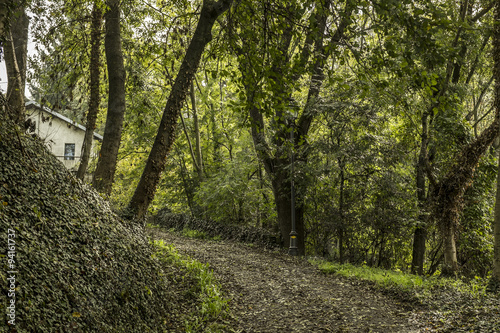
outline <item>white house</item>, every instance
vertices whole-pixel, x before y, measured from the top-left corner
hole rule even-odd
[[[35,133],[46,142],[47,146],[56,157],[61,160],[68,169],[74,169],[78,167],[78,163],[81,157],[82,148],[85,134],[85,127],[58,113],[33,101],[26,102],[26,118],[35,123]],[[92,139],[102,141],[103,137],[95,132]]]

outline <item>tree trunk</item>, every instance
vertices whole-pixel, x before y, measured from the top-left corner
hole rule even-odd
[[[344,222],[345,224],[344,217],[344,201],[345,179],[345,157],[339,157],[338,160],[340,170],[339,193],[339,204],[338,202],[339,210],[339,220],[338,233],[337,231],[338,237],[338,241],[339,261],[342,265],[344,262]],[[340,146],[340,141],[339,144]]]
[[[287,89],[288,83],[284,81],[287,76],[282,74],[288,71],[286,67],[290,60],[288,55],[293,35],[292,29],[285,29],[278,44],[278,51],[270,65],[271,78],[274,83],[272,100],[275,105],[275,116],[271,123],[274,127],[273,144],[277,147],[274,151],[267,141],[265,133],[266,128],[263,116],[264,111],[259,106],[255,105],[254,97],[261,93],[260,88],[251,83],[252,65],[245,63],[241,70],[249,107],[249,115],[252,120],[251,127],[255,150],[259,159],[263,162],[266,172],[272,183],[278,217],[278,223],[285,246],[289,247],[290,242],[291,220],[292,211],[290,174],[288,169],[289,159],[284,144],[288,139],[288,134],[291,129],[296,133],[292,147],[297,153],[298,160],[306,161],[308,152],[306,139],[315,114],[313,110],[317,101],[324,78],[323,68],[328,55],[344,35],[344,31],[349,23],[350,14],[354,8],[351,3],[347,4],[341,21],[328,46],[323,42],[329,9],[329,2],[327,1],[318,7],[311,22],[310,30],[300,54],[300,63],[305,66],[312,57],[311,76],[307,100],[301,115],[296,124],[289,125],[283,111],[284,104],[291,99],[292,93]],[[298,193],[294,211],[296,219],[297,244],[299,254],[305,254],[304,208],[302,195],[306,192],[306,184],[300,181],[297,185]],[[300,80],[301,73],[298,71],[291,75],[290,82]],[[314,53],[311,58],[310,46],[314,43]]]
[[[19,9],[17,13],[14,14],[11,27],[12,38],[14,42],[15,52],[18,67],[21,78],[21,91],[24,97],[25,91],[26,79],[27,57],[28,34],[29,24],[29,18],[25,12],[24,7]]]
[[[490,284],[493,288],[490,289],[497,291],[500,290],[500,150],[499,152],[499,167],[497,177],[497,186],[495,210],[494,225],[494,248],[493,271]],[[494,28],[493,45],[493,53],[494,63],[493,74],[495,78],[494,97],[494,105],[496,109],[497,118],[500,114],[500,25],[495,24]],[[497,1],[495,8],[495,22],[500,22],[500,2]]]
[[[204,178],[204,172],[202,155],[201,144],[201,140],[197,110],[195,94],[194,89],[194,84],[195,83],[191,82],[190,90],[191,104],[193,113],[193,117],[195,137],[195,151],[197,170],[200,184]]]
[[[153,199],[155,194],[156,188],[165,165],[167,156],[172,147],[175,137],[175,132],[181,109],[189,89],[191,82],[198,67],[205,46],[209,43],[212,38],[211,30],[217,18],[230,7],[232,0],[221,0],[216,2],[205,0],[202,7],[199,21],[191,41],[185,55],[165,107],[158,132],[141,178],[128,207],[127,216],[132,217],[141,218],[145,216],[150,203]]]
[[[496,197],[494,223],[493,229],[494,231],[494,251],[493,268],[493,272],[491,278],[490,284],[492,291],[496,291],[500,290],[500,149],[499,152],[499,166],[497,176],[497,186]],[[496,101],[497,107],[500,107],[500,103]],[[500,97],[496,97],[497,101]],[[499,91],[497,90],[497,96]],[[497,89],[500,89],[498,86]]]
[[[289,249],[290,245],[290,239],[292,215],[291,188],[290,176],[288,169],[278,168],[281,171],[276,171],[273,176],[272,184],[276,207],[277,212],[279,229],[284,241],[284,246]],[[295,201],[295,220],[297,236],[297,246],[299,255],[305,255],[304,209],[303,200],[301,200],[299,195]]]
[[[100,95],[99,91],[100,83],[100,50],[102,13],[99,7],[94,3],[92,14],[91,43],[90,68],[90,92],[89,109],[87,114],[86,129],[82,150],[80,163],[76,177],[83,180],[87,170],[92,147],[93,135],[95,130],[100,101]]]
[[[123,59],[120,26],[120,0],[108,0],[109,9],[105,16],[105,25],[106,29],[105,38],[105,52],[107,64],[109,85],[108,108],[102,146],[100,151],[97,166],[93,178],[93,186],[99,191],[107,195],[111,193],[116,167],[117,159],[121,138],[125,108],[125,72]]]
[[[26,72],[27,43],[28,37],[28,29],[29,21],[24,9],[24,7],[19,7],[10,18],[10,27],[5,33],[6,39],[3,46],[8,80],[8,85],[6,98],[7,100],[7,112],[12,120],[21,126],[24,126],[25,116],[25,105],[24,96]]]
[[[444,245],[444,261],[442,272],[443,276],[455,276],[458,272],[455,238],[461,212],[463,208],[463,195],[472,183],[474,172],[479,160],[497,136],[500,131],[499,122],[499,113],[497,112],[494,122],[486,129],[482,133],[475,141],[463,148],[450,171],[434,190],[433,198],[435,199],[434,213],[433,216],[437,221],[442,233]]]
[[[425,207],[426,199],[426,190],[425,172],[427,157],[428,135],[428,113],[424,112],[422,116],[422,127],[421,144],[419,158],[417,166],[416,184],[417,186],[417,196],[419,211],[419,224],[416,228],[414,234],[411,274],[423,275],[423,269],[425,258],[427,231],[427,227],[426,222],[427,218],[423,211]]]

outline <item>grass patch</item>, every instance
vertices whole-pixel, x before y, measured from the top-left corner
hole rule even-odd
[[[479,277],[468,283],[458,279],[443,278],[436,276],[426,277],[405,273],[398,270],[395,271],[366,266],[357,266],[350,264],[342,264],[329,262],[319,259],[312,259],[308,261],[317,267],[321,271],[328,274],[334,274],[350,278],[355,278],[373,283],[377,286],[386,289],[397,289],[404,292],[410,293],[419,298],[424,298],[429,297],[435,294],[437,290],[446,291],[453,291],[461,293],[465,293],[475,297],[483,296],[486,294],[487,280],[480,279]]]
[[[185,321],[185,332],[219,332],[224,329],[216,321],[226,315],[228,311],[228,300],[223,297],[219,283],[216,280],[208,264],[203,264],[189,257],[181,256],[173,245],[167,244],[162,240],[156,240],[152,242],[156,250],[155,255],[160,261],[180,267],[182,271],[196,282],[194,289],[187,291],[199,300],[197,311],[186,316]]]
[[[182,235],[186,237],[198,239],[206,239],[207,237],[206,233],[205,232],[187,228],[184,228],[181,232]]]

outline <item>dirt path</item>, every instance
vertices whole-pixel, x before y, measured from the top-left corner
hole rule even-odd
[[[253,247],[243,244],[222,241],[218,242],[184,238],[175,234],[163,232],[158,229],[149,229],[152,237],[174,244],[180,253],[186,254],[204,263],[209,263],[222,285],[224,290],[231,299],[230,306],[234,315],[234,332],[399,332],[419,332],[418,327],[410,322],[411,315],[403,304],[364,285],[333,276],[327,276],[321,273],[302,259],[294,258],[282,253]]]

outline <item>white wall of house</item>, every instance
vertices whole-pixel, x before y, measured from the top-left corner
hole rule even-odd
[[[44,140],[47,146],[50,150],[58,159],[62,161],[66,168],[71,169],[77,168],[81,157],[81,152],[83,144],[85,132],[85,127],[45,107],[42,107],[33,101],[26,103],[26,113],[28,118],[35,122],[36,126],[35,133]],[[94,137],[93,148],[96,139],[103,140],[100,135],[94,133]]]

